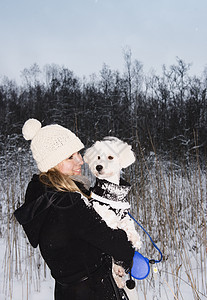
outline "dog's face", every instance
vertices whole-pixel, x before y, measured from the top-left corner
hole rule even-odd
[[[89,164],[89,167],[92,173],[97,177],[101,179],[107,179],[116,175],[120,175],[121,169],[126,167],[133,163],[135,160],[134,154],[129,145],[123,142],[116,138],[112,137],[110,138],[106,138],[102,141],[97,141],[93,146],[86,150],[84,157],[84,161]]]

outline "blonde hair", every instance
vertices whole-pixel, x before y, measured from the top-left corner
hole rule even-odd
[[[55,168],[52,168],[46,172],[41,172],[39,176],[41,182],[46,185],[54,188],[59,191],[65,191],[78,192],[82,193],[81,191],[75,183],[70,177],[69,175],[65,175],[61,173]]]

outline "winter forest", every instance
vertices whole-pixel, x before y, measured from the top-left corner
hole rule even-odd
[[[54,64],[46,65],[41,69],[36,63],[21,72],[22,85],[5,78],[0,80],[0,148],[1,162],[0,185],[1,196],[0,209],[0,299],[25,300],[52,299],[53,280],[37,249],[30,247],[21,227],[17,223],[13,216],[14,209],[24,202],[25,189],[32,174],[37,171],[29,149],[30,144],[23,139],[21,131],[24,122],[29,118],[37,118],[44,126],[55,122],[72,130],[81,138],[86,148],[106,136],[115,136],[131,144],[136,156],[136,162],[123,172],[123,176],[132,186],[129,196],[132,214],[149,233],[163,253],[163,261],[151,267],[150,275],[144,280],[136,282],[140,300],[169,300],[173,299],[182,300],[207,299],[207,227],[206,223],[207,193],[206,165],[207,159],[207,67],[200,78],[190,73],[191,65],[177,57],[174,65],[167,67],[163,65],[162,74],[151,73],[146,75],[141,62],[132,59],[131,50],[124,52],[124,71],[121,73],[104,64],[99,73],[80,79],[71,70]],[[142,239],[142,247],[139,251],[146,257],[158,258],[159,254],[150,242],[149,238],[141,229],[137,228]],[[83,172],[94,181],[86,165]]]

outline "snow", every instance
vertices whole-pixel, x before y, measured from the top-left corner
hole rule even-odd
[[[169,164],[161,165],[156,170],[156,163],[149,166],[150,175],[145,177],[145,187],[139,189],[141,179],[132,168],[130,172],[131,182],[135,182],[135,192],[132,188],[130,202],[132,209],[131,213],[149,233],[163,253],[163,261],[151,267],[150,275],[144,280],[136,282],[139,296],[138,300],[207,300],[207,264],[206,217],[207,181],[206,170],[186,169],[187,176],[176,166],[177,170],[169,176],[165,169],[170,169]],[[4,174],[0,176],[0,191],[1,195],[0,216],[1,223],[0,232],[0,300],[52,300],[54,291],[54,281],[51,277],[50,272],[43,262],[38,249],[33,249],[29,244],[23,233],[22,227],[12,220],[13,207],[22,202],[28,180],[33,172],[32,169],[29,177],[21,168],[29,165],[28,161],[21,164],[16,164],[12,172],[7,174],[6,167]],[[142,242],[142,247],[139,251],[146,257],[158,259],[159,253],[154,249],[145,233],[138,229]],[[152,271],[156,266],[157,272]]]
[[[25,281],[27,280],[19,280],[15,277],[13,278],[11,286],[12,291],[10,294],[9,287],[6,293],[5,289],[5,285],[4,266],[4,262],[6,246],[4,239],[0,239],[0,299],[3,300],[10,300],[8,299],[17,300],[46,300],[53,299],[54,287],[54,280],[50,277],[52,276],[48,276],[48,278],[40,278],[38,287],[33,285],[34,284],[30,285]]]
[[[179,296],[174,298],[174,286],[173,276],[171,276],[169,271],[168,278],[167,280],[164,267],[161,263],[154,266],[156,267],[155,272],[153,271],[154,267],[151,267],[150,275],[146,279],[142,281],[136,281],[139,296],[138,300],[145,300],[145,293],[148,300],[155,299],[163,300],[186,299],[191,300],[196,299],[193,295],[192,290],[188,282],[188,278],[185,272],[179,273],[178,285],[182,295],[181,299]],[[28,284],[26,280],[19,280],[14,277],[13,280],[12,295],[10,296],[9,292],[5,293],[3,290],[4,284],[4,274],[3,265],[5,249],[5,242],[0,238],[0,264],[1,268],[0,273],[0,299],[3,300],[49,300],[53,299],[54,284],[54,280],[48,274],[45,279],[42,273],[40,277],[37,284]],[[192,265],[192,269],[193,273],[200,272],[200,266],[193,257],[193,252],[190,258]],[[199,294],[200,299],[207,299],[206,295]],[[200,277],[200,283],[202,280],[201,275]],[[202,285],[200,289],[202,293]],[[207,268],[207,265],[204,266]]]

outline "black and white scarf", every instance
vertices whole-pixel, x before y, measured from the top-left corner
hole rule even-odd
[[[120,179],[120,184],[118,185],[110,182],[104,179],[100,179],[98,178],[97,177],[95,186],[92,189],[92,193],[91,195],[94,202],[94,200],[104,205],[104,204],[109,205],[112,209],[119,210],[127,210],[130,208],[130,204],[127,200],[127,195],[131,189],[131,185],[127,182],[122,179]]]

